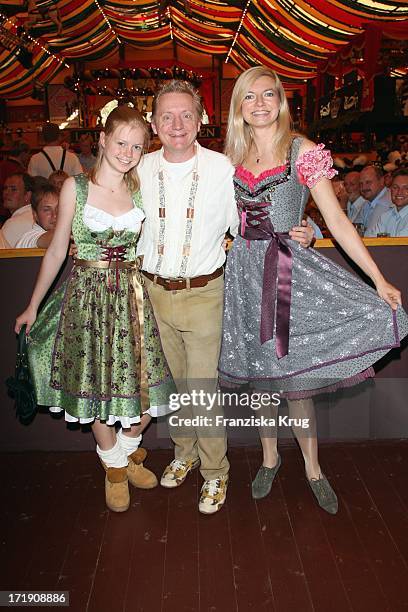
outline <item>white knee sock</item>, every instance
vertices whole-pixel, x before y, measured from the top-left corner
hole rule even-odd
[[[117,438],[119,443],[121,447],[126,454],[128,456],[137,450],[140,444],[142,439],[142,434],[137,437],[132,437],[124,435],[122,429],[120,429],[117,434]]]
[[[107,450],[101,450],[97,444],[96,450],[98,455],[107,467],[116,467],[114,468],[127,467],[128,463],[127,453],[122,448],[118,438],[115,444],[111,449]]]

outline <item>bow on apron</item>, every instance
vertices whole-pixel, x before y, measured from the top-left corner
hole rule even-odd
[[[267,211],[263,210],[269,203],[257,203],[257,208],[244,209],[241,214],[240,235],[246,240],[268,240],[269,244],[265,254],[262,292],[260,338],[261,344],[273,338],[275,320],[276,318],[276,355],[279,360],[288,354],[292,271],[292,254],[288,242],[290,234],[275,231]]]

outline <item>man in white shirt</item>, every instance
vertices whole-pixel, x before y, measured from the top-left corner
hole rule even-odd
[[[369,165],[362,169],[360,176],[360,186],[361,194],[367,201],[361,210],[359,220],[363,225],[365,229],[364,236],[370,236],[378,221],[381,215],[392,207],[390,190],[385,186],[383,172],[381,168],[373,165]]]
[[[30,156],[30,147],[26,142],[20,141],[13,141],[10,146],[10,151],[7,157],[0,161],[0,223],[8,219],[9,215],[3,205],[2,196],[3,188],[5,180],[7,177],[19,172],[24,172]]]
[[[385,234],[394,237],[404,237],[408,236],[408,168],[401,168],[393,172],[390,189],[393,206],[381,215],[370,236],[376,236],[379,234]]]
[[[343,181],[345,190],[348,196],[348,200],[346,205],[347,211],[347,215],[352,223],[359,223],[358,218],[361,210],[367,201],[362,196],[360,190],[360,172],[353,170],[347,173],[346,173]]]
[[[201,101],[193,88],[187,83],[173,80],[157,94],[153,110],[152,127],[161,140],[163,148],[145,156],[138,169],[140,174],[143,206],[146,216],[139,250],[144,256],[143,263],[149,295],[153,305],[165,354],[180,394],[202,389],[209,393],[216,393],[217,369],[221,338],[223,299],[223,267],[225,256],[222,246],[226,230],[231,227],[235,230],[238,224],[232,180],[234,170],[228,159],[222,154],[202,148],[196,141],[202,115]],[[219,405],[207,412],[205,403],[195,407],[190,403],[177,411],[177,423],[169,419],[170,434],[175,445],[175,458],[162,474],[161,485],[170,488],[181,485],[190,470],[201,464],[201,473],[205,481],[201,491],[199,506],[200,512],[213,513],[220,509],[225,501],[228,478],[229,463],[226,456],[227,444],[225,427],[207,421],[208,427],[183,427],[186,418],[207,416],[213,419],[223,412]]]
[[[164,470],[160,485],[171,488],[181,485],[190,471],[201,463],[200,471],[205,481],[201,490],[199,510],[208,515],[219,510],[225,502],[228,479],[229,464],[226,456],[227,444],[225,426],[216,424],[216,416],[222,416],[222,408],[216,400],[210,411],[208,402],[193,396],[196,390],[215,395],[217,388],[217,370],[221,340],[223,301],[223,266],[225,259],[223,244],[225,233],[229,228],[234,234],[239,226],[232,180],[234,169],[226,156],[200,146],[196,141],[203,110],[199,96],[190,84],[182,81],[169,81],[157,94],[153,104],[152,127],[163,145],[161,149],[145,156],[138,168],[141,180],[142,201],[146,217],[138,251],[143,257],[143,269],[149,294],[155,313],[165,354],[180,394],[190,393],[190,401],[169,419],[170,434],[175,445],[175,460]],[[195,419],[190,425],[185,419]]]
[[[31,202],[34,220],[35,222],[31,230],[24,234],[16,245],[16,248],[48,248],[53,237],[56,224],[59,199],[59,193],[57,189],[51,185],[46,185],[33,192]]]
[[[3,188],[3,206],[13,214],[3,225],[1,229],[2,236],[11,248],[15,248],[17,243],[23,235],[32,228],[34,222],[31,205],[31,199],[33,187],[32,179],[27,173],[18,173],[10,176],[6,179]]]
[[[70,176],[82,173],[83,170],[78,158],[73,152],[65,150],[60,144],[60,131],[57,124],[48,123],[42,126],[42,135],[45,145],[41,151],[31,157],[28,167],[28,173],[32,176],[42,176],[47,179],[53,171],[59,170],[63,170]]]

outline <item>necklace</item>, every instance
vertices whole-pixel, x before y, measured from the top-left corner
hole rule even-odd
[[[186,211],[186,221],[185,234],[182,253],[182,259],[179,274],[180,278],[185,275],[191,248],[192,229],[194,216],[194,207],[198,184],[199,176],[197,170],[197,154],[196,152],[194,167],[192,173],[192,178]],[[164,178],[164,171],[160,164],[158,176],[159,188],[159,233],[157,253],[158,257],[155,270],[155,275],[159,274],[163,260],[165,245],[165,232],[166,204]]]
[[[254,151],[255,156],[255,160],[258,165],[261,160],[262,156],[260,155],[256,146],[254,142],[255,152]]]
[[[255,149],[254,154],[256,164],[259,164],[262,160],[266,158],[266,160],[269,164],[269,162],[274,163],[275,160],[272,151],[266,151],[262,154],[259,154],[258,150],[255,144],[254,145]]]
[[[114,193],[120,190],[119,188],[114,188],[103,185],[100,183],[98,183],[96,184],[106,190],[111,191],[109,192]]]
[[[97,174],[95,182],[97,186],[101,187],[106,190],[112,193],[120,193],[125,183],[123,177],[121,180],[117,185],[113,187],[110,185],[108,186],[100,182],[99,181],[99,177]]]

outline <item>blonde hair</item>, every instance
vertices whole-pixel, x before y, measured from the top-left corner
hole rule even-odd
[[[152,117],[154,121],[157,111],[157,106],[160,98],[164,95],[174,93],[186,94],[191,96],[198,120],[201,121],[203,116],[204,110],[201,98],[198,92],[191,83],[186,81],[173,79],[163,84],[157,91],[153,100],[152,109]]]
[[[235,83],[231,99],[225,145],[225,153],[230,159],[233,165],[239,165],[247,158],[253,142],[253,136],[251,128],[245,121],[242,114],[242,103],[249,90],[256,80],[265,76],[273,79],[280,101],[280,107],[277,122],[277,129],[274,139],[274,143],[277,159],[282,163],[286,161],[288,151],[293,138],[292,121],[286,95],[281,82],[275,71],[264,66],[255,66],[242,73]]]
[[[150,136],[149,127],[138,110],[127,105],[123,105],[117,107],[111,111],[107,118],[104,129],[105,137],[110,137],[119,125],[126,125],[141,128],[143,132],[143,154],[147,149],[149,144]],[[137,165],[124,174],[124,180],[129,190],[132,194],[140,189],[140,182],[137,170]],[[103,157],[103,149],[100,143],[99,144],[96,162],[89,175],[90,179],[94,184],[98,184],[96,177],[100,169]]]

